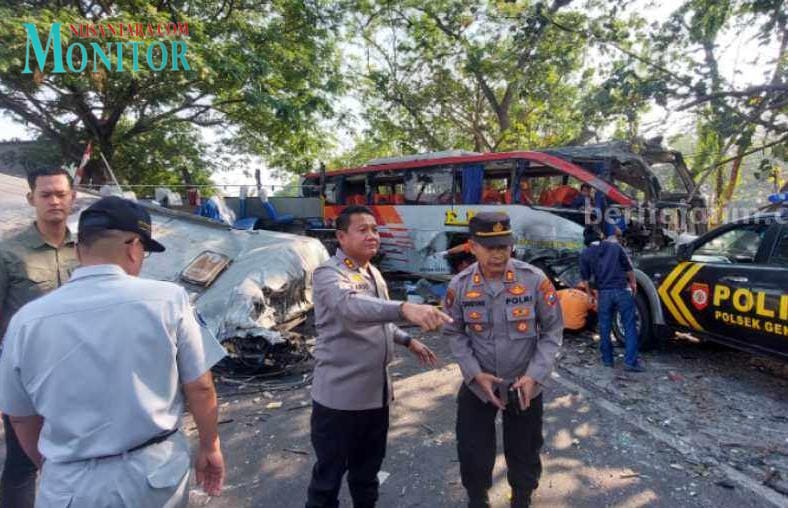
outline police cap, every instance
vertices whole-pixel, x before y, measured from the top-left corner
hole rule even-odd
[[[514,243],[509,216],[505,213],[501,212],[480,212],[471,218],[469,225],[472,240],[485,247],[512,246]]]

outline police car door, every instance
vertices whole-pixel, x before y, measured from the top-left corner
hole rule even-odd
[[[788,286],[788,269],[771,266],[770,259],[781,225],[743,223],[724,227],[703,237],[694,243],[691,260],[678,265],[664,281],[672,283],[666,292],[670,298],[668,310],[680,327],[707,334],[720,341],[742,348],[760,350],[774,350],[776,346],[774,330],[783,328],[779,319],[782,296]]]
[[[788,359],[788,225],[782,225],[776,224],[774,228],[774,241],[767,260],[768,270],[768,282],[758,282],[757,286],[769,292],[766,298],[766,307],[770,311],[763,323],[762,346],[771,352]]]

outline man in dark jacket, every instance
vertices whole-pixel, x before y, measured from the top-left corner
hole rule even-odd
[[[598,292],[598,313],[600,332],[600,346],[603,364],[608,367],[614,367],[613,351],[610,335],[613,320],[619,311],[625,334],[625,371],[640,372],[644,370],[638,359],[638,337],[636,328],[634,296],[637,290],[636,280],[632,263],[622,246],[616,242],[602,241],[595,226],[587,226],[584,232],[584,242],[586,247],[581,254],[580,262],[581,276],[587,291],[591,294],[591,287],[589,282],[593,276]]]

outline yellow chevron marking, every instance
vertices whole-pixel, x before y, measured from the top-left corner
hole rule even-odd
[[[688,326],[686,322],[679,311],[675,306],[668,291],[673,283],[690,263],[688,262],[682,262],[676,266],[672,272],[664,279],[658,290],[658,292],[664,305],[677,322],[684,326]]]
[[[692,314],[686,306],[680,294],[680,293],[703,266],[700,262],[688,268],[679,281],[670,292],[677,307],[682,313],[690,327],[696,330],[702,330],[701,326],[697,322]]]

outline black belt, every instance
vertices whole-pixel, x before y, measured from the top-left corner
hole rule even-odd
[[[130,453],[164,441],[177,432],[178,429],[172,429],[154,437],[139,445],[130,449],[125,453]]]
[[[97,459],[105,459],[120,456],[126,453],[134,452],[145,448],[152,445],[160,443],[166,440],[175,433],[176,433],[178,429],[172,429],[156,436],[146,441],[141,444],[129,449],[122,453],[107,455],[94,458]]]

